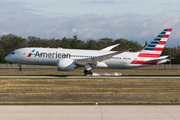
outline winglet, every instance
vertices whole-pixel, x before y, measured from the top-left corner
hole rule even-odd
[[[113,45],[100,50],[101,51],[109,51],[115,47],[119,45],[120,44],[115,44],[117,45]]]

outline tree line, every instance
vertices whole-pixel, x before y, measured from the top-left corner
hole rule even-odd
[[[77,39],[79,38],[75,35],[71,38],[67,38],[65,37],[61,39],[53,39],[55,38],[49,39],[44,39],[39,37],[31,36],[27,37],[29,38],[22,38],[22,37],[11,34],[7,34],[9,35],[2,35],[0,38],[0,63],[6,63],[5,59],[5,56],[12,52],[14,50],[19,48],[30,47],[40,47],[59,48],[77,49],[81,49],[98,50],[102,49],[111,45],[117,44],[121,44],[112,50],[119,51],[131,48],[131,52],[132,50],[133,52],[141,50],[143,47],[138,42],[121,38],[119,39],[114,40],[110,38],[102,38],[98,40],[89,39],[85,41],[83,40]],[[176,64],[180,64],[180,47],[178,46],[179,47],[169,48],[165,47],[162,53],[162,55],[171,55],[171,57],[175,57],[174,58],[171,63]]]

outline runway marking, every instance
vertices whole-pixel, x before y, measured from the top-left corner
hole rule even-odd
[[[17,115],[26,115],[24,116],[29,115],[102,115],[100,114],[107,115],[154,115],[152,114],[157,115],[163,115],[161,114],[167,115],[172,114],[170,115],[175,114],[180,114],[180,113],[57,113],[59,114],[53,113],[39,114],[33,113],[35,114],[31,113],[33,114],[0,114],[0,116],[4,116],[15,115],[19,116]]]

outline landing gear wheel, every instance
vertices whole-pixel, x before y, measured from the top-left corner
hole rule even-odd
[[[22,68],[18,68],[19,71],[22,71]]]
[[[17,69],[20,71],[22,71],[21,64],[18,63],[17,66],[21,67]]]
[[[17,69],[20,71],[22,71],[21,64],[20,66],[19,64],[20,68]]]
[[[87,76],[92,76],[93,73],[89,70],[84,70],[84,75]]]

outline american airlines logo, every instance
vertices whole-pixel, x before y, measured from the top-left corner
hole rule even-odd
[[[34,57],[39,57],[52,58],[69,58],[72,56],[70,54],[64,53],[58,53],[56,50],[56,53],[49,53],[36,51],[36,52],[37,53],[33,54],[35,51],[35,49],[30,52],[32,53],[29,53],[27,57],[32,57],[30,56],[34,55]]]
[[[49,53],[36,51],[36,53],[35,54],[29,53],[28,57],[31,57],[29,56],[34,55],[34,57],[38,57],[51,58],[69,58],[72,56],[70,54],[64,53],[58,53],[56,50],[56,53]]]
[[[34,51],[35,53],[35,49],[31,51],[32,53],[29,53],[27,57],[31,57],[31,56]]]

